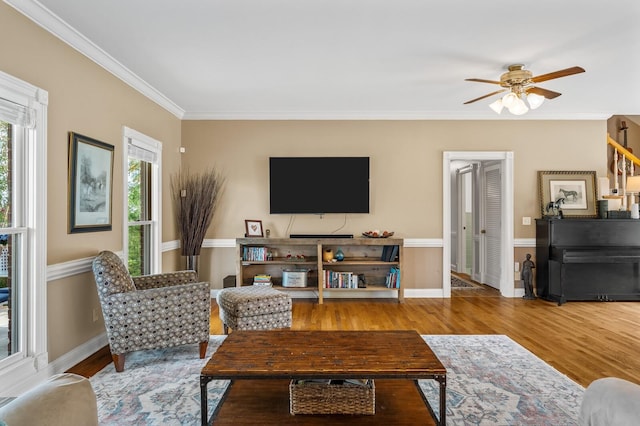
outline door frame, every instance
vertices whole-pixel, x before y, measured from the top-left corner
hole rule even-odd
[[[503,192],[501,238],[501,247],[503,263],[501,267],[500,292],[503,297],[515,297],[514,266],[514,219],[513,160],[514,156],[512,151],[444,151],[443,156],[443,228],[442,279],[443,297],[447,298],[451,297],[451,276],[450,272],[451,260],[451,216],[450,212],[452,191],[451,190],[451,175],[452,171],[451,162],[456,160],[479,161],[497,160],[502,162],[503,172],[501,183]]]

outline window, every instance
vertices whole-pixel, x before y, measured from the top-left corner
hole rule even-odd
[[[15,387],[41,372],[48,365],[46,325],[46,134],[47,92],[0,72],[0,287],[7,289],[0,292],[0,379],[5,390]]]
[[[160,255],[160,238],[159,219],[161,202],[160,195],[160,173],[161,143],[152,139],[133,130],[125,127],[124,136],[128,154],[125,159],[124,169],[126,174],[127,189],[125,193],[125,221],[127,225],[124,229],[125,254],[128,267],[131,275],[145,275],[161,272]]]

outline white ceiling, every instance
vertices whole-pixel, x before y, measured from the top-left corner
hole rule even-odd
[[[519,119],[603,119],[615,114],[640,114],[640,1],[632,0],[585,1],[581,0],[540,0],[533,2],[494,0],[162,0],[149,1],[131,0],[4,0],[172,112],[182,119],[513,119],[506,110],[499,116],[487,107],[497,96],[468,105],[462,103],[500,88],[490,84],[463,81],[470,77],[497,80],[509,64],[522,63],[536,75],[581,65],[587,72],[542,83],[538,86],[564,94]]]

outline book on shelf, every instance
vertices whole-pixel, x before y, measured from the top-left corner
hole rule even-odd
[[[358,287],[359,275],[352,272],[341,272],[330,270],[323,270],[323,288],[336,288],[357,289]]]
[[[245,261],[264,261],[271,260],[271,253],[267,247],[250,247],[247,246],[243,247],[242,260]]]
[[[385,284],[387,288],[391,288],[398,289],[400,288],[400,268],[396,267],[391,267],[390,270],[389,274],[387,275]]]
[[[383,247],[381,257],[381,261],[390,262],[391,262],[395,261],[398,255],[399,251],[399,246],[397,245],[386,245],[384,246]]]
[[[254,276],[253,285],[270,286],[272,285],[271,276],[267,274],[259,274]]]

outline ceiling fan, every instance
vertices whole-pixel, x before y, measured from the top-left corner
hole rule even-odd
[[[505,106],[513,115],[521,115],[527,112],[529,108],[534,109],[540,106],[545,99],[553,99],[561,95],[561,93],[535,86],[534,84],[558,78],[585,72],[583,68],[577,66],[537,76],[533,76],[532,72],[525,69],[523,64],[514,64],[508,66],[508,71],[500,76],[500,81],[489,80],[476,78],[464,79],[467,81],[487,83],[501,85],[502,89],[493,92],[466,102],[463,104],[468,104],[508,91],[507,95],[489,105],[490,107],[499,114]],[[523,97],[526,97],[529,107],[524,102]]]

